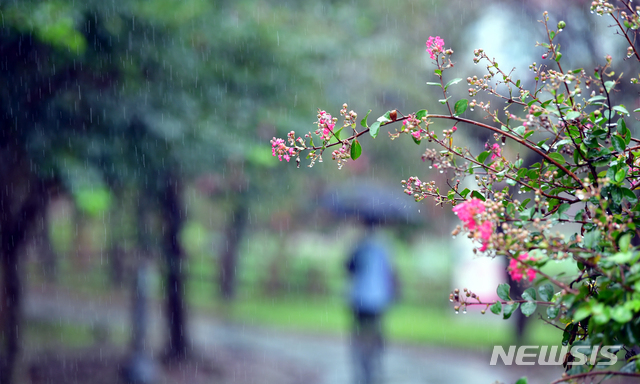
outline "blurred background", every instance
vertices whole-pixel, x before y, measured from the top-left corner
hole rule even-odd
[[[370,108],[374,118],[393,108],[405,114],[424,108],[437,113],[441,91],[424,83],[437,80],[424,45],[429,36],[441,36],[454,53],[455,67],[444,74],[447,79],[484,74],[482,66],[472,65],[473,49],[483,48],[530,86],[533,82],[528,66],[545,52],[533,45],[545,38],[541,12],[549,10],[554,24],[563,18],[568,26],[559,37],[568,69],[595,65],[607,52],[620,59],[627,52],[623,39],[615,37],[604,20],[588,13],[589,2],[507,1],[222,0],[0,1],[0,190],[0,383],[152,382],[163,383],[351,383],[349,344],[351,316],[346,305],[345,261],[362,232],[353,215],[327,203],[327,196],[373,196],[398,211],[403,219],[390,221],[383,229],[392,246],[401,295],[383,322],[389,346],[384,359],[388,383],[463,383],[511,381],[526,373],[543,381],[560,373],[547,367],[489,367],[489,357],[494,345],[557,343],[561,332],[536,320],[527,325],[477,313],[455,314],[446,297],[453,288],[467,287],[489,301],[498,283],[507,281],[504,260],[474,257],[470,241],[450,236],[457,223],[449,208],[435,207],[431,201],[416,203],[402,192],[400,181],[414,175],[446,185],[446,176],[420,160],[426,148],[403,136],[392,143],[382,131],[378,139],[362,138],[363,156],[339,170],[326,153],[324,165],[280,163],[271,154],[269,141],[294,129],[299,136],[313,130],[318,107],[336,116],[344,102],[363,117]],[[476,129],[459,126],[459,140],[480,151],[491,136]],[[451,88],[454,99],[467,96],[465,81]],[[572,266],[554,264],[548,273],[568,272]],[[637,107],[636,93],[628,92],[628,107]],[[505,156],[515,156],[517,148],[508,147]]]

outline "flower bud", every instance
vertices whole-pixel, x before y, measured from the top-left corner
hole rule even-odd
[[[563,30],[566,26],[566,22],[564,21],[559,21],[557,25],[557,27],[559,31]]]

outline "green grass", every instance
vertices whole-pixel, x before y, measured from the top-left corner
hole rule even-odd
[[[33,346],[37,348],[51,348],[62,347],[79,348],[93,345],[101,340],[117,345],[124,345],[127,338],[125,332],[120,331],[112,328],[108,329],[106,325],[101,327],[40,320],[26,319],[23,325],[23,331],[24,342],[27,347]]]

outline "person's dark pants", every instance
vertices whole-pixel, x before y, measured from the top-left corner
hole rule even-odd
[[[381,314],[358,311],[354,311],[354,324],[352,340],[354,359],[355,373],[355,384],[377,384],[381,383],[382,375],[382,371],[381,367],[384,345],[381,322]]]

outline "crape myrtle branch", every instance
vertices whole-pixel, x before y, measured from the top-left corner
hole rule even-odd
[[[588,77],[582,68],[565,72],[560,62],[562,54],[554,39],[567,24],[559,21],[557,31],[549,28],[549,17],[545,11],[542,21],[548,42],[536,44],[547,49],[541,59],[555,61],[556,70],[534,63],[530,66],[536,84],[530,91],[512,78],[513,71],[505,72],[481,49],[475,50],[474,63],[487,60],[487,75],[467,77],[470,98],[481,92],[507,102],[504,111],[490,109],[490,102],[462,99],[453,104],[448,88],[463,79],[444,81],[443,70],[453,67],[451,49],[445,49],[441,37],[429,37],[427,51],[438,67],[433,71],[440,81],[426,84],[440,87],[444,98],[438,101],[448,109],[446,114],[429,114],[425,109],[405,116],[396,110],[388,112],[369,125],[366,116],[360,122],[363,131],[356,130],[356,114],[344,105],[340,113],[345,120],[341,128],[335,129],[335,118],[319,109],[316,134],[321,138],[321,145],[314,145],[310,132],[304,139],[290,132],[286,141],[274,138],[272,145],[274,155],[287,160],[308,151],[312,166],[327,148],[338,147],[332,152],[339,166],[348,159],[358,159],[362,150],[358,139],[368,132],[375,139],[381,127],[402,121],[402,127],[388,133],[392,140],[406,133],[418,144],[425,139],[441,148],[427,148],[421,158],[442,173],[452,172],[455,179],[445,178],[449,193],[441,193],[434,181],[424,182],[414,175],[402,181],[405,192],[418,201],[432,197],[438,205],[451,204],[461,223],[451,234],[464,233],[479,246],[475,249],[489,256],[502,255],[510,261],[507,270],[514,282],[538,283],[538,291],[529,287],[518,300],[510,298],[508,284],[499,284],[497,292],[500,299],[489,304],[465,288],[465,299],[457,289],[449,296],[457,312],[471,306],[483,306],[506,319],[519,308],[527,317],[533,314],[538,304],[547,306],[548,323],[565,324],[562,341],[572,345],[577,340],[590,341],[594,346],[606,339],[634,346],[640,341],[640,255],[631,243],[632,236],[640,235],[640,205],[634,191],[640,187],[640,140],[632,137],[623,117],[631,115],[623,105],[614,105],[612,89],[620,83],[621,75],[614,79],[611,56]],[[634,44],[640,23],[640,6],[633,10],[629,1],[622,1],[623,7],[618,9],[605,1],[595,0],[591,6],[595,13],[612,15],[620,31],[630,44],[627,56],[640,58]],[[485,143],[485,151],[475,156],[469,148],[454,145],[454,134],[461,126],[482,128],[492,132],[496,143]],[[503,155],[499,141],[519,143],[540,158],[540,162],[525,167],[519,153],[513,162]],[[578,267],[578,272],[563,278],[540,271],[549,261],[569,259]],[[581,227],[567,238],[559,232],[550,233],[554,225],[577,222]],[[461,117],[468,108],[473,109],[477,106],[492,123]],[[429,127],[437,121],[451,121],[453,128],[443,130],[441,138]],[[461,178],[475,174],[477,188],[460,190]],[[581,97],[581,84],[595,86],[588,100]],[[567,376],[557,382],[609,373],[599,372]],[[508,110],[515,105],[524,109],[527,117],[519,117]],[[515,197],[514,186],[518,193],[532,192],[533,196],[522,201]],[[344,128],[354,131],[348,138],[340,137]],[[500,83],[507,87],[509,93],[497,92]],[[640,80],[632,78],[630,83],[639,84]]]

